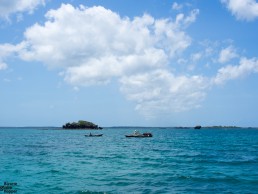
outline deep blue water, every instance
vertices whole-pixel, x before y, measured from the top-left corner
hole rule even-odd
[[[134,128],[107,128],[100,131],[91,131],[93,133],[104,133],[103,137],[85,137],[90,131],[55,130],[44,130],[37,128],[0,128],[0,186],[4,186],[4,182],[17,183],[17,186],[11,187],[19,193],[91,193],[240,193],[258,193],[258,129],[204,129],[200,130],[188,129],[178,129],[138,128],[140,132],[151,132],[155,135],[151,138],[135,139],[125,138],[125,134],[133,133]]]

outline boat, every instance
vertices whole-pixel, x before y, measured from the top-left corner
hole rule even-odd
[[[85,135],[85,137],[100,137],[104,135],[102,134],[92,134],[90,133],[89,135]]]
[[[142,134],[135,130],[135,132],[134,133],[129,135],[126,135],[124,136],[129,138],[132,137],[137,138],[141,138],[152,137],[152,134],[150,133],[144,133]]]

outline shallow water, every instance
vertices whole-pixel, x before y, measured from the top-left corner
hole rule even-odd
[[[258,193],[258,130],[252,129],[204,129],[200,130],[167,128],[168,129],[149,128],[138,128],[140,132],[153,132],[153,138],[125,138],[124,134],[130,134],[135,128],[106,128],[101,131],[59,130],[45,130],[38,128],[0,128],[0,187],[6,182],[18,184],[11,188],[19,193],[242,193]],[[89,132],[96,133],[104,133],[103,137],[85,137]]]

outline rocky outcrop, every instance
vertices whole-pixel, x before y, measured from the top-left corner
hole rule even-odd
[[[98,130],[102,129],[102,128],[95,124],[91,122],[82,120],[77,121],[79,122],[75,122],[69,123],[69,122],[64,125],[63,124],[63,129],[94,129]]]

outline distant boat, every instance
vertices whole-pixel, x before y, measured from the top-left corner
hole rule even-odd
[[[201,127],[202,126],[198,125],[193,128],[195,129],[201,129]]]
[[[134,133],[129,135],[126,135],[124,136],[129,138],[132,137],[137,138],[141,138],[152,137],[152,134],[150,133],[144,133],[142,134],[135,130]]]
[[[85,135],[85,137],[100,137],[104,135],[102,134],[92,134],[90,133],[89,135]]]

